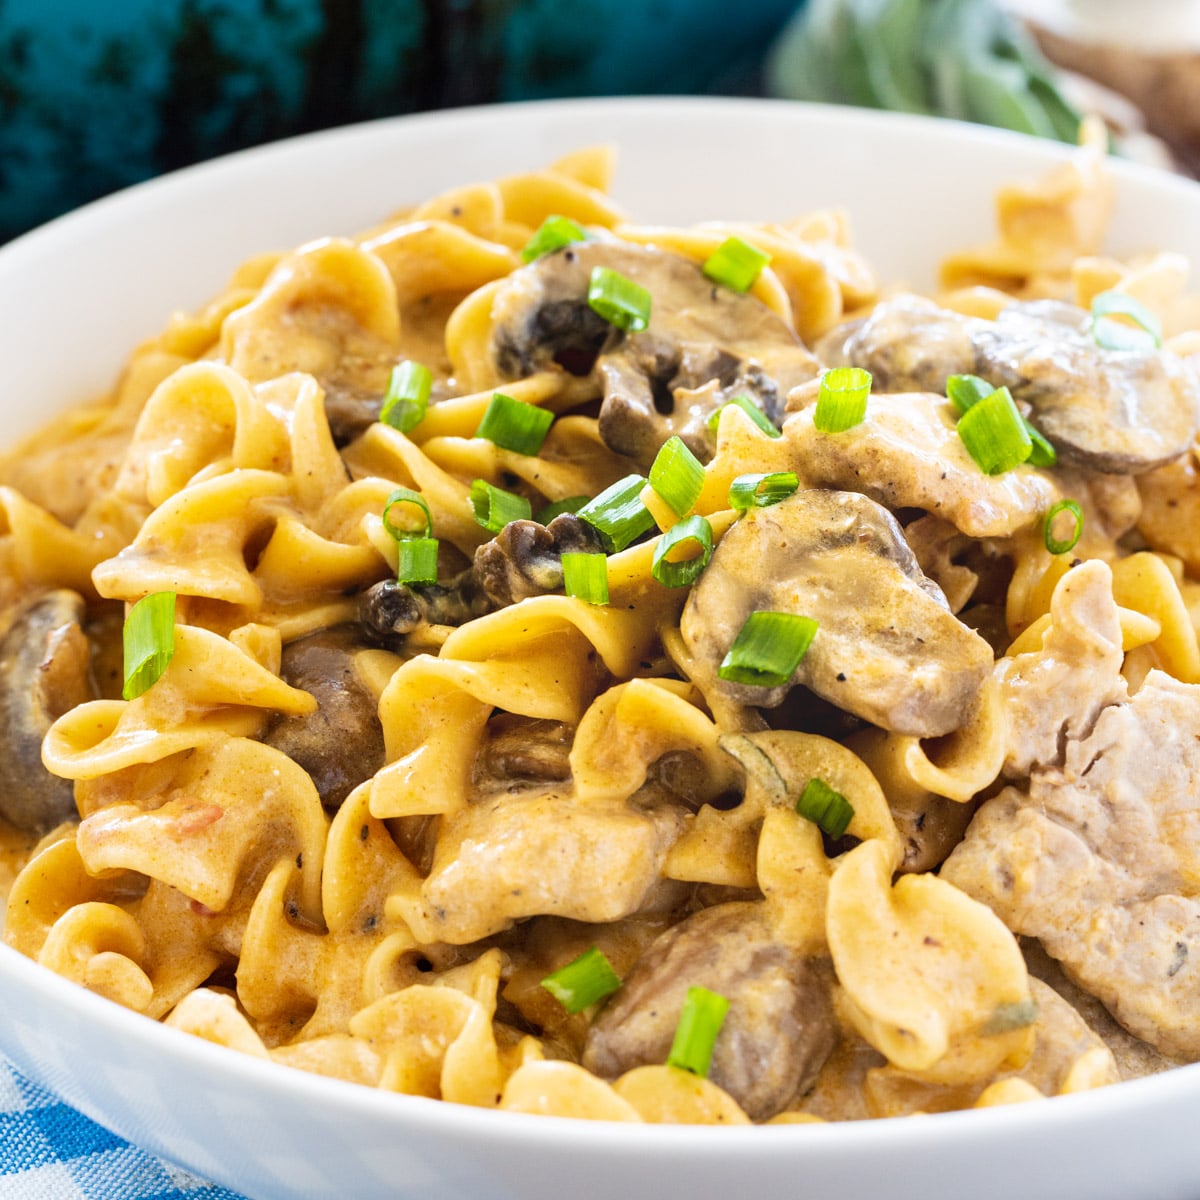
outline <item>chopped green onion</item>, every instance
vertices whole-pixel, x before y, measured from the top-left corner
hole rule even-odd
[[[420,493],[408,488],[397,488],[389,495],[384,508],[382,518],[385,529],[398,543],[398,581],[402,583],[431,583],[437,580],[438,539],[432,537],[432,520],[428,504]],[[395,525],[390,518],[391,509],[398,505],[408,505],[418,510],[424,521],[419,528],[406,528]]]
[[[475,479],[471,485],[470,500],[476,521],[483,527],[493,533],[498,533],[512,521],[531,518],[532,509],[530,501],[526,498],[498,488],[482,479]]]
[[[521,251],[522,260],[527,263],[559,249],[569,244],[587,240],[587,235],[584,229],[574,221],[560,215],[551,215],[546,218]]]
[[[710,561],[713,551],[713,535],[711,526],[706,518],[697,513],[674,526],[660,537],[652,558],[652,575],[661,584],[667,587],[684,587],[693,584]],[[701,550],[698,554],[685,560],[669,561],[666,556],[670,551],[688,541],[695,541]]]
[[[1043,468],[1054,467],[1057,463],[1057,452],[1052,443],[1025,418],[1024,424],[1032,443],[1032,449],[1027,461],[1031,466]]]
[[[525,455],[537,455],[541,449],[554,418],[553,412],[518,400],[504,393],[495,392],[475,432],[475,437],[487,439],[499,447]]]
[[[642,286],[609,268],[596,265],[591,274],[587,298],[589,307],[607,322],[624,331],[637,332],[648,328],[651,310],[651,294]]]
[[[679,436],[672,436],[663,445],[658,452],[649,472],[649,484],[678,516],[683,516],[692,509],[703,487],[705,476],[704,467]]]
[[[429,538],[432,533],[432,520],[428,504],[420,493],[411,489],[402,487],[396,489],[388,496],[383,510],[382,519],[385,529],[397,542],[412,538]],[[420,510],[423,517],[423,525],[417,529],[400,527],[393,524],[390,518],[392,508],[400,504],[410,505]]]
[[[1080,504],[1072,499],[1063,499],[1052,506],[1045,515],[1043,526],[1044,543],[1047,551],[1053,555],[1061,555],[1073,549],[1078,542],[1083,528],[1083,514]],[[1072,526],[1069,536],[1065,539],[1055,538],[1054,531],[1056,520],[1064,513],[1069,513],[1072,519]]]
[[[609,597],[607,566],[607,557],[602,553],[593,553],[568,551],[561,555],[564,589],[567,596],[581,599],[591,604],[604,605],[608,603]]]
[[[820,778],[811,778],[796,802],[796,811],[803,817],[819,826],[826,835],[835,840],[844,835],[856,811],[843,794],[835,790]]]
[[[996,475],[1011,470],[1028,459],[1032,451],[1033,443],[1023,419],[1006,387],[1000,387],[976,402],[959,419],[957,428],[960,438],[977,465],[988,475]]]
[[[1096,295],[1092,300],[1090,330],[1094,341],[1104,349],[1142,351],[1162,345],[1162,325],[1158,317],[1143,304],[1127,294],[1114,289]],[[1141,330],[1135,329],[1123,323],[1110,319],[1115,315],[1130,318]]]
[[[998,1004],[992,1014],[979,1031],[984,1035],[996,1035],[1009,1032],[1030,1026],[1037,1020],[1039,1011],[1037,1003],[1031,1000]]]
[[[703,274],[716,283],[730,288],[740,293],[745,293],[752,287],[762,270],[771,260],[771,255],[738,237],[730,235],[702,265]]]
[[[654,518],[640,498],[646,480],[641,476],[634,474],[614,483],[578,510],[578,516],[599,531],[611,553],[623,550],[655,524]]]
[[[973,375],[953,375],[948,378],[946,386],[947,395],[954,404],[960,415],[964,414],[980,400],[992,394],[996,389],[984,379]],[[1034,467],[1051,467],[1057,464],[1057,454],[1053,444],[1023,416],[1021,420],[1033,444],[1027,461]]]
[[[738,394],[713,412],[707,420],[707,426],[714,434],[718,428],[721,414],[726,408],[733,406],[742,410],[761,432],[772,438],[778,438],[782,436],[780,432],[761,409],[755,405],[751,398],[745,394]]]
[[[591,498],[583,494],[566,498],[546,504],[535,514],[534,518],[539,524],[547,525],[556,517],[565,513],[577,513]]]
[[[421,537],[406,537],[398,541],[398,565],[397,578],[400,583],[436,583],[438,576],[438,556],[439,542],[437,538]]]
[[[622,984],[608,959],[595,945],[571,962],[542,979],[539,983],[571,1014],[577,1013],[616,991]]]
[[[948,376],[946,383],[946,393],[960,414],[963,414],[977,402],[993,392],[995,388],[985,380],[975,375],[965,374]]]
[[[718,669],[719,677],[727,681],[761,687],[777,687],[789,682],[808,649],[818,628],[818,623],[811,618],[791,613],[757,611],[751,613],[742,627]]]
[[[741,513],[753,507],[767,507],[785,500],[798,490],[798,475],[794,472],[785,472],[744,474],[735,478],[729,488],[728,499],[731,507]]]
[[[826,371],[820,381],[819,395],[813,417],[814,428],[823,433],[843,432],[861,423],[865,416],[872,382],[872,375],[860,367],[839,367]]]
[[[667,1064],[703,1078],[707,1078],[715,1044],[729,1008],[729,1001],[724,997],[703,987],[691,986],[688,990],[667,1059]]]
[[[425,417],[431,392],[432,374],[428,368],[418,362],[410,360],[397,365],[392,371],[380,414],[380,421],[406,434],[416,427]]]
[[[125,700],[133,700],[148,690],[164,673],[174,653],[174,625],[176,598],[175,592],[160,592],[147,595],[132,607],[125,621],[123,630],[124,676],[122,695]]]

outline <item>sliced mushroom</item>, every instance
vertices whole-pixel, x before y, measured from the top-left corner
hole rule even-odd
[[[746,394],[777,425],[788,389],[814,376],[818,363],[784,322],[756,299],[713,284],[694,263],[655,248],[602,240],[574,244],[542,258],[511,275],[498,291],[493,307],[496,329],[493,351],[498,371],[513,379],[556,364],[579,376],[594,371],[603,392],[599,428],[606,445],[647,467],[667,438],[678,434],[704,462],[712,456],[715,442],[706,422],[715,410],[735,395]],[[596,266],[611,268],[652,293],[651,324],[646,331],[625,335],[599,317],[586,303],[590,275]]]
[[[530,718],[500,712],[489,721],[487,738],[480,747],[475,766],[475,785],[480,791],[513,790],[515,785],[567,781],[571,775],[569,756],[573,741],[574,727],[562,722]]]
[[[563,586],[561,554],[569,552],[596,553],[604,549],[599,533],[593,527],[572,514],[562,513],[545,526],[531,520],[512,521],[493,539],[476,549],[473,566],[474,579],[485,596],[496,606],[505,606],[530,596],[554,592]]]
[[[287,683],[310,693],[317,699],[318,708],[307,716],[275,716],[262,741],[282,751],[310,774],[325,807],[336,810],[353,788],[370,777],[384,765],[384,741],[375,697],[359,679],[353,658],[364,646],[353,626],[341,626],[310,635],[284,647],[281,674]]]
[[[689,986],[704,986],[729,1000],[729,1008],[714,1048],[710,1078],[731,1095],[754,1120],[764,1120],[783,1109],[812,1082],[833,1047],[836,1038],[830,1001],[830,973],[817,962],[776,939],[758,903],[728,903],[702,910],[656,937],[590,1028],[583,1053],[583,1065],[610,1080],[637,1066],[665,1063]]]
[[[1109,350],[1099,345],[1091,334],[1089,313],[1057,300],[1010,304],[993,322],[952,313],[918,297],[902,296],[879,306],[867,320],[831,333],[821,347],[827,362],[862,366],[871,371],[878,391],[943,391],[950,374],[974,373],[996,386],[1005,386],[1031,410],[1031,420],[1056,447],[1063,462],[1101,473],[1138,475],[1179,457],[1189,448],[1200,426],[1200,381],[1185,360],[1166,350]]]
[[[75,591],[60,589],[45,593],[20,607],[0,645],[0,724],[6,744],[0,759],[0,814],[20,831],[39,835],[76,815],[73,784],[50,774],[41,763],[41,744],[54,719],[93,696],[89,673],[90,648],[83,627],[86,603]]]
[[[391,579],[374,584],[359,596],[359,622],[370,639],[387,646],[394,645],[419,628],[430,624],[458,626],[490,611],[493,607],[477,585],[474,572],[468,569],[448,584],[403,584]]]
[[[685,605],[680,629],[689,651],[714,686],[737,703],[775,708],[797,682],[845,710],[895,733],[937,737],[958,728],[972,712],[978,692],[994,661],[988,643],[953,617],[940,589],[923,575],[894,517],[882,506],[856,492],[801,491],[781,504],[751,511],[727,532]],[[791,680],[778,687],[759,687],[719,680],[717,669],[749,615],[758,610],[800,614],[818,621],[817,634]]]

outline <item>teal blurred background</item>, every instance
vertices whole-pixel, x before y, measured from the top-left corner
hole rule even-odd
[[[459,105],[530,98],[638,93],[734,94],[760,91],[763,55],[801,0],[419,0],[0,0],[0,241],[104,193],[214,155],[297,133],[387,115]]]

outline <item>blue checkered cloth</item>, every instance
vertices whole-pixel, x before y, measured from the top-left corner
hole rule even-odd
[[[101,1127],[21,1075],[12,1065],[0,1056],[0,1197],[4,1200],[246,1200],[232,1191],[206,1182],[139,1149]]]

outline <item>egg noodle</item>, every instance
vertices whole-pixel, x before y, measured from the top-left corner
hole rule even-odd
[[[612,152],[588,148],[541,171],[450,191],[353,238],[335,237],[249,260],[217,299],[136,349],[110,397],[55,419],[0,465],[0,571],[11,768],[40,772],[30,805],[3,807],[24,850],[7,905],[7,944],[74,982],[148,1016],[253,1056],[374,1087],[483,1107],[630,1122],[801,1123],[985,1106],[1073,1092],[1199,1057],[1200,777],[1200,492],[1189,427],[1182,449],[1127,469],[1058,440],[1059,463],[984,474],[965,447],[944,387],[889,386],[881,361],[855,361],[849,333],[874,313],[928,311],[875,278],[836,211],[765,224],[635,225],[607,195]],[[996,240],[945,259],[937,315],[982,339],[1015,301],[1070,302],[1086,313],[1100,295],[1130,296],[1163,323],[1161,348],[1096,352],[1171,364],[1173,395],[1187,397],[1200,320],[1179,255],[1103,256],[1112,189],[1095,138],[1039,182],[1000,192]],[[523,524],[497,531],[479,518],[481,480],[540,509],[646,473],[673,427],[705,463],[697,497],[679,513],[642,479],[643,534],[615,549],[570,512],[558,522],[580,545]],[[807,615],[818,624],[792,689],[730,681],[716,667],[751,610]],[[173,651],[156,682],[123,700],[120,634],[129,605],[158,592],[175,595]],[[592,254],[651,293],[649,331],[610,329],[570,288]],[[816,428],[817,390],[829,348],[875,375],[864,420],[838,433]],[[674,1064],[678,1020],[693,986],[729,1001],[707,1072]],[[683,517],[706,518],[716,550],[691,587],[660,583],[656,546]],[[554,415],[541,449],[525,454],[476,434],[496,391]],[[574,1013],[545,981],[596,946],[622,986]],[[429,409],[405,431],[377,418],[394,367],[408,361],[432,372]],[[395,582],[419,506],[395,491],[419,494],[438,545],[438,584]],[[733,236],[770,255],[744,297],[698,271]],[[729,488],[743,474],[789,472],[800,489],[778,504],[734,510]],[[606,553],[607,603],[564,592],[562,552]],[[824,828],[796,805],[813,780],[852,809],[845,830]],[[521,251],[549,217],[566,217],[588,236],[526,263]],[[1078,544],[1054,554],[1046,514],[1063,499],[1079,504]],[[591,339],[591,362],[552,352],[557,319]],[[826,502],[848,516],[845,558],[823,524],[802,525]],[[1012,386],[1023,415],[1040,425],[1039,391]],[[676,378],[665,399],[651,359],[670,353]],[[692,369],[708,331],[721,362]],[[59,780],[69,811],[37,807]],[[875,679],[875,654],[910,667]],[[900,338],[884,366],[920,351]],[[407,623],[380,621],[402,602]]]

